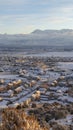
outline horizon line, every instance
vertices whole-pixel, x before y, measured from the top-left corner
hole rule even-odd
[[[34,30],[27,33],[10,33],[4,32],[6,33],[0,33],[0,35],[28,35],[37,31],[55,31],[68,30],[72,30],[73,32],[73,29],[69,28],[63,28],[61,29],[34,29]]]

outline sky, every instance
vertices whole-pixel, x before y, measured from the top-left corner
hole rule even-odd
[[[32,32],[34,30],[39,29],[43,30],[54,29],[58,30],[61,29],[73,29],[73,0],[0,0],[0,33],[5,34],[3,33],[12,34],[26,34]]]

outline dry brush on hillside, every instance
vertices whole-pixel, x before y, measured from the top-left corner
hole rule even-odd
[[[40,127],[40,125],[37,120],[36,120],[34,116],[30,116],[26,114],[25,113],[24,111],[15,109],[16,108],[7,108],[9,109],[4,109],[2,115],[2,123],[0,125],[0,130],[48,130],[45,126],[45,128]]]

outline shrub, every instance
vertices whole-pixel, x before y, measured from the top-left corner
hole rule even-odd
[[[34,116],[30,116],[26,114],[25,113],[24,111],[15,109],[16,108],[7,108],[5,109],[4,110],[2,116],[2,123],[0,125],[0,130],[48,130],[46,127],[42,128],[40,126],[38,122],[35,118]]]

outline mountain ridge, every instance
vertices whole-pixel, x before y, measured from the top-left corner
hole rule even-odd
[[[47,46],[73,46],[73,29],[69,29],[53,30],[42,30],[38,29],[36,30],[35,30],[32,32],[28,34],[12,34],[14,35],[8,34],[0,34],[0,48],[1,46],[6,47],[19,47],[23,46],[21,47],[30,46],[41,46],[39,45],[44,46],[44,45]]]

